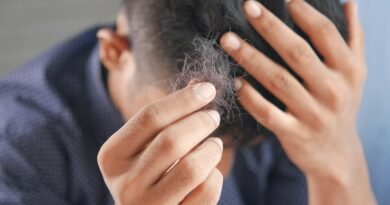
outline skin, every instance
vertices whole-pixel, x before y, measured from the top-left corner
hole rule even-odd
[[[366,70],[364,55],[363,33],[357,17],[356,2],[350,2],[345,5],[345,11],[349,24],[350,38],[346,44],[335,27],[328,19],[302,0],[294,0],[289,2],[288,8],[295,22],[311,39],[315,47],[325,58],[324,63],[319,59],[307,42],[293,32],[264,7],[253,1],[248,1],[243,5],[249,21],[258,32],[304,80],[303,86],[283,68],[249,45],[235,34],[227,33],[221,39],[221,46],[253,76],[287,105],[287,111],[283,112],[266,100],[244,80],[236,79],[236,85],[240,102],[258,121],[276,134],[288,156],[304,173],[308,182],[309,204],[376,204],[370,185],[363,149],[356,130],[356,117],[361,99]],[[190,83],[186,88],[170,95],[152,83],[157,79],[142,72],[135,62],[133,53],[126,38],[128,32],[123,17],[119,16],[117,23],[119,30],[115,33],[107,29],[99,31],[101,59],[108,71],[108,89],[113,102],[118,107],[127,123],[107,140],[99,152],[98,163],[106,184],[117,204],[216,204],[220,197],[224,175],[229,173],[232,157],[231,151],[223,150],[222,142],[218,137],[207,138],[219,124],[220,118],[218,113],[212,110],[198,111],[214,99],[216,92],[214,86],[209,83]]]

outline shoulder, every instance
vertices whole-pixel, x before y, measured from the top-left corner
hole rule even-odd
[[[4,81],[0,81],[0,189],[7,191],[12,191],[11,197],[21,196],[26,197],[28,192],[33,196],[50,197],[59,195],[64,197],[67,191],[66,186],[68,183],[68,172],[70,152],[71,142],[78,139],[77,129],[72,128],[71,118],[67,117],[70,114],[66,107],[62,105],[58,97],[47,87],[37,83],[40,76],[32,76],[27,75],[12,77],[16,80]],[[4,199],[0,197],[0,203]],[[24,81],[18,79],[25,79]]]
[[[55,113],[43,103],[39,101],[53,100],[52,97],[46,96],[38,91],[30,90],[30,93],[14,91],[8,91],[0,88],[0,155],[6,155],[8,160],[11,155],[28,159],[29,164],[44,162],[46,160],[38,159],[34,157],[50,157],[60,156],[60,153],[53,153],[65,149],[67,141],[78,135],[76,129],[72,129],[69,119],[65,117],[65,113],[61,115]],[[31,97],[30,95],[36,96]]]
[[[96,44],[96,32],[100,27],[96,26],[54,47],[45,53],[0,79],[0,131],[3,135],[5,131],[10,132],[27,132],[26,129],[41,128],[45,126],[51,125],[52,129],[59,129],[60,125],[69,124],[71,120],[71,109],[67,104],[67,100],[69,93],[69,86],[83,80],[83,75],[88,57]],[[68,81],[76,81],[74,83]]]
[[[72,114],[72,107],[67,101],[70,92],[66,90],[73,82],[68,82],[70,78],[68,76],[64,77],[65,73],[74,76],[73,80],[80,81],[84,78],[80,75],[83,71],[88,57],[82,57],[89,55],[96,43],[95,32],[100,27],[94,27],[56,46],[45,53],[0,79],[0,141],[5,141],[14,142],[19,144],[30,142],[38,146],[35,142],[39,139],[39,143],[50,143],[42,140],[51,141],[55,139],[61,139],[61,136],[75,136],[77,129],[75,129],[75,120]]]
[[[57,46],[6,76],[0,79],[0,190],[9,191],[10,195],[5,198],[0,197],[0,203],[5,200],[28,200],[24,197],[36,197],[30,203],[47,201],[66,202],[67,197],[71,194],[78,197],[85,197],[80,190],[88,190],[84,184],[83,177],[100,185],[104,183],[100,180],[95,153],[99,144],[94,142],[94,136],[86,136],[80,121],[75,114],[81,109],[78,103],[85,95],[85,89],[86,64],[96,44],[96,32],[99,27],[95,27]],[[49,200],[44,200],[46,196]]]
[[[52,116],[38,103],[22,95],[14,95],[2,93],[0,96],[0,181],[0,188],[6,191],[13,190],[13,195],[22,194],[22,189],[30,193],[35,193],[35,190],[46,191],[46,187],[52,187],[52,191],[59,193],[65,193],[65,190],[56,184],[66,184],[66,174],[63,170],[67,167],[67,141],[74,136],[70,129],[66,128],[61,118]]]
[[[9,80],[7,79],[0,81],[0,141],[17,135],[32,134],[36,131],[48,127],[52,128],[49,130],[59,129],[63,129],[65,122],[63,121],[69,121],[69,113],[59,97],[58,93],[53,92],[45,83],[43,77],[38,74],[35,74],[36,76],[20,74]]]

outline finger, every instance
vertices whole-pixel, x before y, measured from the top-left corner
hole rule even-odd
[[[193,85],[194,85],[201,82],[200,80],[195,78],[195,79],[190,80],[190,83],[189,81],[188,86]]]
[[[238,100],[247,111],[261,124],[270,130],[278,136],[282,136],[287,133],[294,133],[294,127],[298,122],[296,118],[288,113],[282,111],[263,97],[248,83],[244,80],[236,80],[235,83],[236,84]]]
[[[317,94],[324,93],[324,89],[318,81],[318,79],[325,79],[329,77],[329,71],[308,43],[301,37],[295,33],[273,14],[259,3],[251,0],[244,3],[244,8],[249,21],[253,26],[261,35],[278,53],[286,62],[304,81],[306,86],[312,91]]]
[[[214,98],[216,94],[215,87],[209,83],[201,83],[191,86],[189,86],[150,105],[144,108],[139,112],[111,137],[103,146],[100,153],[110,152],[107,156],[128,158],[140,152],[158,133],[160,131],[167,126],[188,115],[210,103]]]
[[[334,23],[330,20],[324,15],[318,11],[305,1],[297,0],[289,2],[288,6],[291,15],[294,21],[310,38],[312,42],[325,59],[326,63],[331,67],[337,69],[343,69],[347,67],[343,64],[347,61],[345,59],[351,58],[351,53],[350,49],[340,33]]]
[[[189,194],[205,181],[206,179],[215,168],[221,159],[222,155],[222,141],[218,138],[209,138],[203,143],[198,147],[184,157],[178,162],[176,166],[163,177],[153,188],[159,196],[164,196],[167,204],[177,204],[182,201]]]
[[[364,59],[364,53],[365,47],[364,38],[364,34],[362,26],[359,20],[358,13],[358,6],[356,1],[355,0],[351,0],[344,4],[344,10],[347,20],[348,27],[349,37],[348,43],[353,52],[361,59]]]
[[[226,48],[228,54],[232,57],[247,71],[273,94],[279,99],[295,114],[299,117],[305,118],[307,115],[307,104],[313,103],[314,99],[302,85],[285,69],[271,60],[266,56],[251,46],[243,40],[239,38],[236,34],[228,33],[221,38],[221,45]],[[233,43],[230,42],[236,42],[239,46],[236,50],[227,48]]]
[[[210,110],[208,111],[201,111],[187,117],[169,126],[158,134],[158,135],[145,150],[141,155],[139,159],[144,166],[141,172],[142,178],[151,182],[154,183],[178,160],[189,152],[213,132],[218,126],[220,122],[220,117],[217,111]]]
[[[221,194],[223,182],[223,176],[221,172],[217,169],[214,169],[208,177],[205,182],[204,182],[188,195],[181,204],[184,205],[214,205],[218,203]]]

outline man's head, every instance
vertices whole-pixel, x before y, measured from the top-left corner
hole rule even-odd
[[[284,110],[283,104],[274,97],[258,83],[245,73],[243,69],[229,58],[218,45],[219,39],[226,32],[233,31],[275,61],[288,69],[288,67],[272,48],[268,45],[248,23],[242,11],[243,0],[125,0],[123,10],[118,20],[116,33],[105,31],[101,31],[101,54],[103,63],[109,71],[109,91],[114,101],[126,118],[130,117],[141,107],[173,91],[185,87],[191,80],[212,82],[216,87],[218,94],[213,103],[208,106],[219,111],[222,117],[221,126],[213,135],[228,136],[237,139],[239,143],[252,141],[257,137],[270,134],[267,130],[256,122],[236,101],[233,86],[233,78],[237,76],[243,76],[250,82],[270,101]],[[331,19],[339,29],[345,38],[346,36],[344,17],[339,0],[306,0]],[[305,35],[292,22],[287,11],[285,0],[261,0],[260,2],[303,37],[309,41]]]

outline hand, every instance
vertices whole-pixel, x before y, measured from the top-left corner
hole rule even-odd
[[[216,204],[219,200],[224,176],[215,168],[222,157],[222,141],[218,138],[205,139],[216,129],[220,122],[220,117],[217,111],[197,111],[213,100],[216,94],[215,87],[209,83],[201,83],[194,85],[190,85],[183,89],[150,105],[143,109],[130,120],[103,145],[98,155],[98,163],[106,183],[116,203],[121,205],[130,204],[186,204]]]
[[[309,36],[313,44],[325,59],[323,63],[308,43],[284,24],[268,10],[255,1],[247,1],[244,5],[245,12],[250,23],[259,33],[279,54],[284,60],[303,80],[303,85],[284,68],[274,62],[233,33],[227,33],[221,39],[221,46],[256,79],[286,105],[287,111],[283,112],[264,98],[249,84],[241,79],[237,79],[236,85],[240,102],[258,121],[276,134],[288,156],[306,175],[308,182],[310,204],[376,204],[371,190],[367,168],[361,143],[356,130],[356,118],[361,99],[366,70],[364,55],[363,33],[357,17],[356,4],[352,2],[346,4],[345,9],[348,20],[350,36],[348,43],[344,40],[332,22],[304,1],[300,0],[292,0],[288,6],[291,15],[296,24]]]

